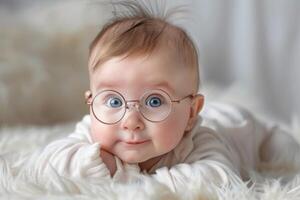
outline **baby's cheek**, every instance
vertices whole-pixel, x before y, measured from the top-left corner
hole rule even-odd
[[[186,128],[188,122],[189,116],[189,112],[183,109],[181,110],[177,111],[179,112],[172,113],[167,121],[167,123],[166,125],[172,129],[175,134],[176,132],[176,135],[182,135],[184,132]]]
[[[91,128],[91,134],[93,142],[97,142],[102,146],[100,147],[109,151],[113,148],[113,145],[117,139],[114,133],[115,132],[113,128],[114,127],[110,127],[107,125],[103,124],[103,125],[99,122],[93,123],[92,121]]]
[[[160,144],[162,148],[164,148],[169,151],[175,148],[181,140],[184,134],[185,129],[187,122],[187,120],[180,117],[175,116],[176,117],[172,116],[174,117],[171,117],[161,125],[159,132],[157,136],[158,137],[160,138]]]

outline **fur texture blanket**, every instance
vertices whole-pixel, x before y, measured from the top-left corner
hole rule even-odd
[[[269,200],[300,199],[300,175],[291,174],[281,171],[260,174],[252,172],[252,182],[245,183],[238,180],[234,181],[229,184],[222,187],[216,187],[212,192],[205,189],[205,185],[201,185],[200,182],[194,181],[175,193],[163,185],[145,176],[141,177],[139,182],[129,183],[114,183],[113,181],[94,184],[83,180],[70,179],[58,176],[55,172],[49,174],[41,175],[32,169],[26,169],[27,164],[18,169],[14,168],[14,164],[26,159],[25,163],[33,162],[35,157],[34,151],[52,141],[66,135],[61,134],[71,132],[74,127],[73,123],[44,127],[31,126],[33,127],[26,127],[2,128],[0,131],[0,150],[1,154],[0,159],[0,199],[81,199],[105,199],[110,200],[123,199],[165,199],[207,199],[254,200],[258,199],[265,200]]]

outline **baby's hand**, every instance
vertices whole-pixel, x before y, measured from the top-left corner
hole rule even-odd
[[[100,154],[101,157],[103,162],[104,162],[110,172],[111,176],[113,176],[115,174],[116,170],[117,169],[115,160],[114,155],[103,149],[101,149]]]

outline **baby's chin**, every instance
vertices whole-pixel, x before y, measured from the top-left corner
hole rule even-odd
[[[126,155],[128,156],[117,156],[125,163],[132,164],[136,164],[144,162],[148,160],[148,158],[143,158],[135,156],[130,156]]]
[[[153,157],[140,158],[139,156],[139,158],[135,157],[129,157],[123,158],[123,159],[119,157],[124,163],[133,164],[138,164],[141,170],[142,171],[146,170],[147,171],[149,170],[161,159],[162,155],[161,156]]]

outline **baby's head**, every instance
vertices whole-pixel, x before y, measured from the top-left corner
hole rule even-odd
[[[119,18],[106,25],[91,44],[89,60],[90,90],[86,95],[87,101],[90,105],[91,121],[91,133],[93,141],[100,143],[102,148],[112,153],[125,162],[132,163],[138,163],[146,168],[150,167],[163,155],[174,149],[179,143],[183,136],[193,128],[203,104],[203,95],[197,95],[199,85],[198,58],[196,49],[188,35],[182,29],[171,24],[162,19],[151,17],[142,12],[131,16]]]

